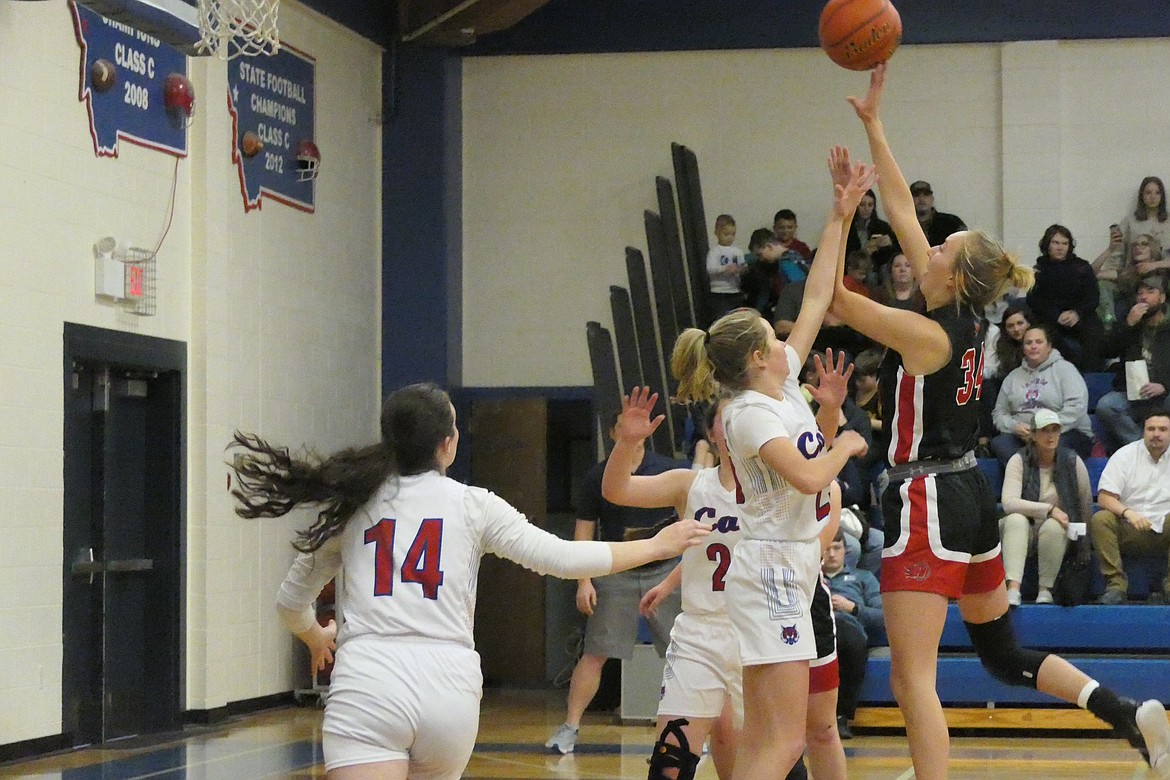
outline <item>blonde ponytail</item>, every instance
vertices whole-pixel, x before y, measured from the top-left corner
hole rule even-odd
[[[1011,286],[1025,291],[1031,288],[1033,281],[1033,269],[1019,265],[1015,256],[1005,251],[1001,243],[983,231],[970,231],[957,252],[954,273],[956,305],[965,306],[981,315],[986,306],[1000,299]]]
[[[707,355],[706,344],[708,335],[705,331],[695,328],[687,328],[679,336],[673,349],[670,362],[672,374],[678,382],[677,395],[672,399],[675,403],[686,404],[707,401],[716,394],[717,384],[714,378],[714,368]]]
[[[751,355],[756,351],[766,352],[773,332],[755,309],[736,309],[716,321],[707,332],[690,327],[679,336],[671,356],[671,371],[680,384],[675,401],[685,403],[712,400],[721,385],[733,390],[743,390],[747,384],[747,369]]]

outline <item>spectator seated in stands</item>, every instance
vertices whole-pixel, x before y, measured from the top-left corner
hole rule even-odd
[[[1023,363],[1023,336],[1034,323],[1035,318],[1024,302],[1014,302],[1004,309],[999,326],[989,322],[984,345],[984,366],[980,413],[979,446],[985,448],[989,447],[991,438],[997,434],[993,420],[993,410],[1004,377]]]
[[[887,306],[924,313],[926,309],[925,300],[920,291],[909,260],[903,253],[897,253],[891,261],[887,273],[875,291],[875,299]]]
[[[1057,223],[1047,228],[1039,243],[1041,254],[1035,262],[1035,283],[1027,295],[1027,302],[1039,322],[1048,325],[1054,337],[1054,346],[1083,373],[1100,370],[1100,352],[1104,329],[1098,314],[1099,290],[1096,276],[1090,264],[1075,254],[1075,241],[1069,229]]]
[[[840,737],[847,740],[853,736],[848,722],[854,717],[860,692],[865,676],[868,648],[887,645],[879,581],[867,570],[850,568],[845,559],[844,530],[838,529],[837,534],[824,553],[822,570],[832,595],[832,602],[835,614],[837,649],[840,683],[837,708]]]
[[[1061,421],[1055,412],[1040,408],[1033,417],[1031,438],[1027,444],[1009,459],[1005,471],[1001,499],[1005,515],[1000,521],[1003,562],[1006,574],[1009,604],[1017,607],[1021,602],[1020,588],[1029,547],[1036,546],[1040,578],[1036,604],[1053,604],[1052,589],[1064,558],[1070,523],[1086,524],[1090,516],[1092,500],[1090,481],[1086,466],[1076,453],[1060,445]]]
[[[886,467],[885,459],[890,441],[889,433],[884,430],[879,382],[880,367],[884,356],[884,348],[874,347],[863,351],[854,359],[853,388],[853,400],[869,417],[873,443],[865,456],[861,461],[870,490],[868,517],[871,526],[880,529],[884,526],[884,521],[880,506],[880,479]]]
[[[1106,247],[1091,264],[1098,282],[1099,294],[1098,314],[1104,325],[1108,327],[1116,318],[1116,306],[1118,295],[1118,284],[1120,273],[1126,264],[1123,234],[1118,224],[1112,224],[1109,229],[1109,241]]]
[[[1122,268],[1119,274],[1114,313],[1116,319],[1123,318],[1136,300],[1136,292],[1141,280],[1151,275],[1166,277],[1166,272],[1158,270],[1156,263],[1162,252],[1162,246],[1156,238],[1144,233],[1131,244],[1127,262]]]
[[[869,255],[864,250],[856,250],[846,255],[843,283],[846,288],[854,292],[869,298],[871,294],[867,282],[872,266]]]
[[[716,218],[714,229],[717,244],[710,248],[706,260],[706,269],[710,286],[712,314],[713,320],[743,304],[743,296],[740,290],[740,280],[747,267],[746,259],[742,250],[733,245],[736,235],[736,223],[732,215],[722,214]]]
[[[1000,433],[991,440],[991,450],[1003,466],[1030,437],[1033,415],[1040,409],[1047,409],[1057,413],[1062,424],[1061,445],[1070,448],[1083,458],[1089,457],[1092,445],[1092,428],[1088,413],[1088,390],[1083,377],[1072,364],[1062,358],[1059,350],[1053,348],[1047,331],[1042,325],[1027,329],[1023,342],[1023,363],[1005,377],[999,392],[993,413],[993,423]]]
[[[849,360],[862,351],[873,346],[873,342],[855,330],[845,325],[831,313],[827,313],[813,346],[813,352],[822,352],[826,349],[846,351]],[[804,289],[804,281],[786,284],[779,296],[773,314],[773,323],[778,338],[785,339],[791,332],[801,308]]]
[[[879,390],[879,372],[884,353],[881,348],[870,348],[858,354],[854,361],[853,381],[854,385],[853,399],[855,404],[869,416],[874,443],[870,450],[877,450],[880,457],[886,451],[883,441],[888,445],[889,437],[883,433],[881,398]]]
[[[779,266],[779,259],[784,250],[770,228],[764,227],[752,232],[749,243],[749,253],[746,257],[747,270],[742,277],[740,283],[746,305],[760,311],[762,315],[771,322],[775,305],[781,291],[787,281]]]
[[[872,270],[871,281],[876,282],[888,277],[887,266],[898,250],[896,237],[890,225],[878,216],[876,208],[876,196],[872,190],[863,196],[857,208],[849,229],[846,245],[846,252],[863,251],[870,257]]]
[[[1115,385],[1118,389],[1104,395],[1097,404],[1096,414],[1101,424],[1103,440],[1109,453],[1113,453],[1121,447],[1142,437],[1142,431],[1137,422],[1152,410],[1170,411],[1170,330],[1166,312],[1167,282],[1162,276],[1149,276],[1142,280],[1137,289],[1137,301],[1124,318],[1115,323],[1106,340],[1105,355],[1120,357],[1122,362]],[[1126,389],[1126,362],[1144,361],[1149,381],[1142,386],[1133,388],[1140,397],[1131,401]]]
[[[1170,531],[1164,527],[1170,510],[1170,458],[1166,454],[1170,439],[1170,413],[1155,410],[1144,419],[1142,439],[1119,448],[1109,459],[1099,481],[1098,505],[1100,509],[1090,520],[1090,533],[1107,587],[1099,602],[1110,605],[1119,604],[1127,599],[1128,579],[1123,567],[1121,555],[1166,555],[1170,549]],[[1166,604],[1170,589],[1170,566],[1161,593],[1150,593],[1150,603]]]
[[[914,200],[916,215],[930,246],[941,246],[950,235],[967,229],[966,223],[956,215],[937,211],[934,207],[934,196],[932,187],[928,182],[919,180],[910,185],[910,192]]]
[[[791,209],[781,209],[774,214],[773,231],[785,250],[782,259],[790,259],[797,263],[807,273],[813,259],[813,252],[805,243],[796,237],[798,226],[796,214]]]

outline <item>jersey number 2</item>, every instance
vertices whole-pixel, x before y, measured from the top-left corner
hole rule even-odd
[[[721,592],[725,590],[725,576],[731,562],[731,552],[726,545],[719,543],[714,543],[707,546],[706,555],[709,560],[716,563],[716,567],[712,575],[712,591]]]
[[[980,400],[983,374],[983,355],[980,349],[978,363],[976,363],[976,348],[967,349],[962,357],[961,366],[964,372],[964,385],[956,390],[956,403],[960,406],[966,405],[973,396],[976,400]]]
[[[443,583],[444,574],[440,567],[443,520],[439,518],[428,518],[422,520],[418,531],[408,550],[400,570],[400,581],[420,584],[425,599],[437,599],[439,586]],[[392,596],[394,584],[394,539],[396,528],[396,519],[384,518],[378,523],[365,531],[364,542],[375,546],[374,596]]]

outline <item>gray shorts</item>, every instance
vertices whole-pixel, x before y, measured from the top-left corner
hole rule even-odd
[[[586,654],[626,660],[632,658],[640,615],[638,605],[645,593],[662,581],[678,562],[677,558],[640,568],[596,578],[593,583],[597,593],[597,604],[587,623],[583,651]],[[664,656],[669,642],[669,636],[675,619],[681,610],[681,589],[677,589],[662,602],[653,616],[647,619],[658,655]]]

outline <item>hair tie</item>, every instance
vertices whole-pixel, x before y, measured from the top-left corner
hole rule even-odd
[[[710,332],[704,330],[704,336],[703,341],[705,346],[709,345],[711,337]]]

